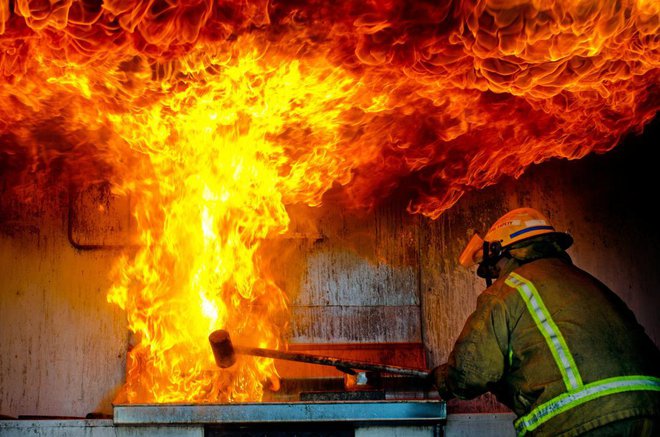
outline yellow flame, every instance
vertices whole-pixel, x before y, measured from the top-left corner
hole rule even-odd
[[[202,69],[216,67],[219,73],[189,82],[180,91],[170,90],[158,100],[135,111],[108,115],[112,128],[130,147],[143,153],[151,165],[146,173],[124,175],[135,195],[142,247],[131,262],[124,262],[122,283],[113,289],[107,299],[127,309],[131,330],[140,335],[141,343],[131,352],[126,397],[131,402],[204,401],[261,399],[261,380],[271,379],[275,372],[270,359],[248,359],[232,373],[230,385],[215,367],[206,337],[215,329],[228,329],[237,338],[256,342],[263,347],[278,347],[281,327],[274,324],[286,309],[284,293],[261,276],[257,251],[262,240],[286,232],[289,220],[283,201],[316,203],[334,180],[346,177],[341,157],[341,114],[356,104],[360,84],[321,59],[304,65],[299,60],[263,58],[257,50],[216,64],[211,56],[203,66],[191,63],[187,74],[192,78]],[[295,125],[303,135],[287,136],[284,124]],[[310,150],[305,125],[318,146]],[[366,104],[371,107],[378,104],[369,99]]]

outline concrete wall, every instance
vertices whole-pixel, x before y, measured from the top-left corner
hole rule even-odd
[[[656,343],[660,343],[657,293],[660,288],[660,235],[656,218],[649,213],[650,205],[659,186],[650,152],[654,132],[641,139],[633,139],[608,154],[573,162],[553,161],[530,169],[520,180],[504,180],[497,186],[468,194],[450,211],[435,221],[407,215],[395,201],[366,216],[355,217],[342,211],[319,210],[314,232],[304,229],[299,237],[271,243],[277,251],[272,264],[278,283],[291,293],[293,305],[292,342],[425,342],[430,366],[444,362],[467,316],[472,311],[483,284],[472,272],[459,268],[455,260],[474,229],[484,231],[502,213],[519,206],[534,206],[548,215],[557,228],[569,231],[577,241],[570,252],[577,264],[601,279],[627,302]],[[83,415],[93,410],[108,411],[114,392],[123,379],[125,355],[128,340],[122,312],[105,301],[109,271],[121,245],[130,243],[126,200],[112,200],[101,218],[86,218],[88,204],[95,204],[99,199],[74,197],[75,220],[71,223],[66,190],[29,205],[17,204],[3,194],[0,213],[0,414]],[[505,411],[490,397],[475,402],[452,405],[456,412]],[[71,242],[79,246],[106,246],[90,250],[76,249]]]

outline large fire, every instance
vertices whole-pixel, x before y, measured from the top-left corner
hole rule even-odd
[[[458,200],[464,191],[492,185],[503,175],[520,175],[528,165],[554,157],[576,158],[613,148],[624,133],[641,130],[658,111],[660,2],[645,0],[541,0],[320,2],[248,0],[219,2],[207,0],[0,1],[0,154],[23,164],[28,175],[47,175],[49,184],[65,175],[69,183],[82,184],[108,179],[116,191],[132,192],[141,248],[120,258],[108,300],[124,308],[137,343],[129,355],[123,399],[129,402],[240,401],[261,399],[264,380],[277,387],[277,375],[271,360],[245,358],[230,370],[216,369],[206,338],[211,331],[222,328],[254,345],[280,349],[287,319],[286,295],[265,275],[260,250],[263,240],[287,233],[289,218],[286,207],[295,204],[319,205],[330,188],[338,186],[346,205],[366,209],[396,191],[410,196],[409,210],[436,217]]]

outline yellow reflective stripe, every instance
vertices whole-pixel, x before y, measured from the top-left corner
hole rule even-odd
[[[515,273],[511,273],[504,283],[518,290],[538,328],[546,340],[555,361],[561,373],[564,382],[568,390],[574,390],[583,386],[581,377],[571,353],[559,329],[554,322],[538,292],[532,282]]]
[[[519,437],[535,429],[552,418],[570,409],[594,399],[612,394],[630,391],[660,391],[660,378],[641,375],[609,378],[590,383],[577,390],[560,395],[542,404],[533,410],[527,415],[516,420],[514,424]]]

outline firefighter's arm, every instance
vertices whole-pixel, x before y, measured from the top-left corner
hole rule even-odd
[[[432,373],[432,377],[441,396],[445,399],[456,397],[463,399],[471,399],[486,392],[501,379],[504,371],[506,351],[508,350],[508,333],[506,317],[506,307],[500,298],[487,291],[479,297],[477,308],[467,321],[449,357],[448,362],[434,369]]]

